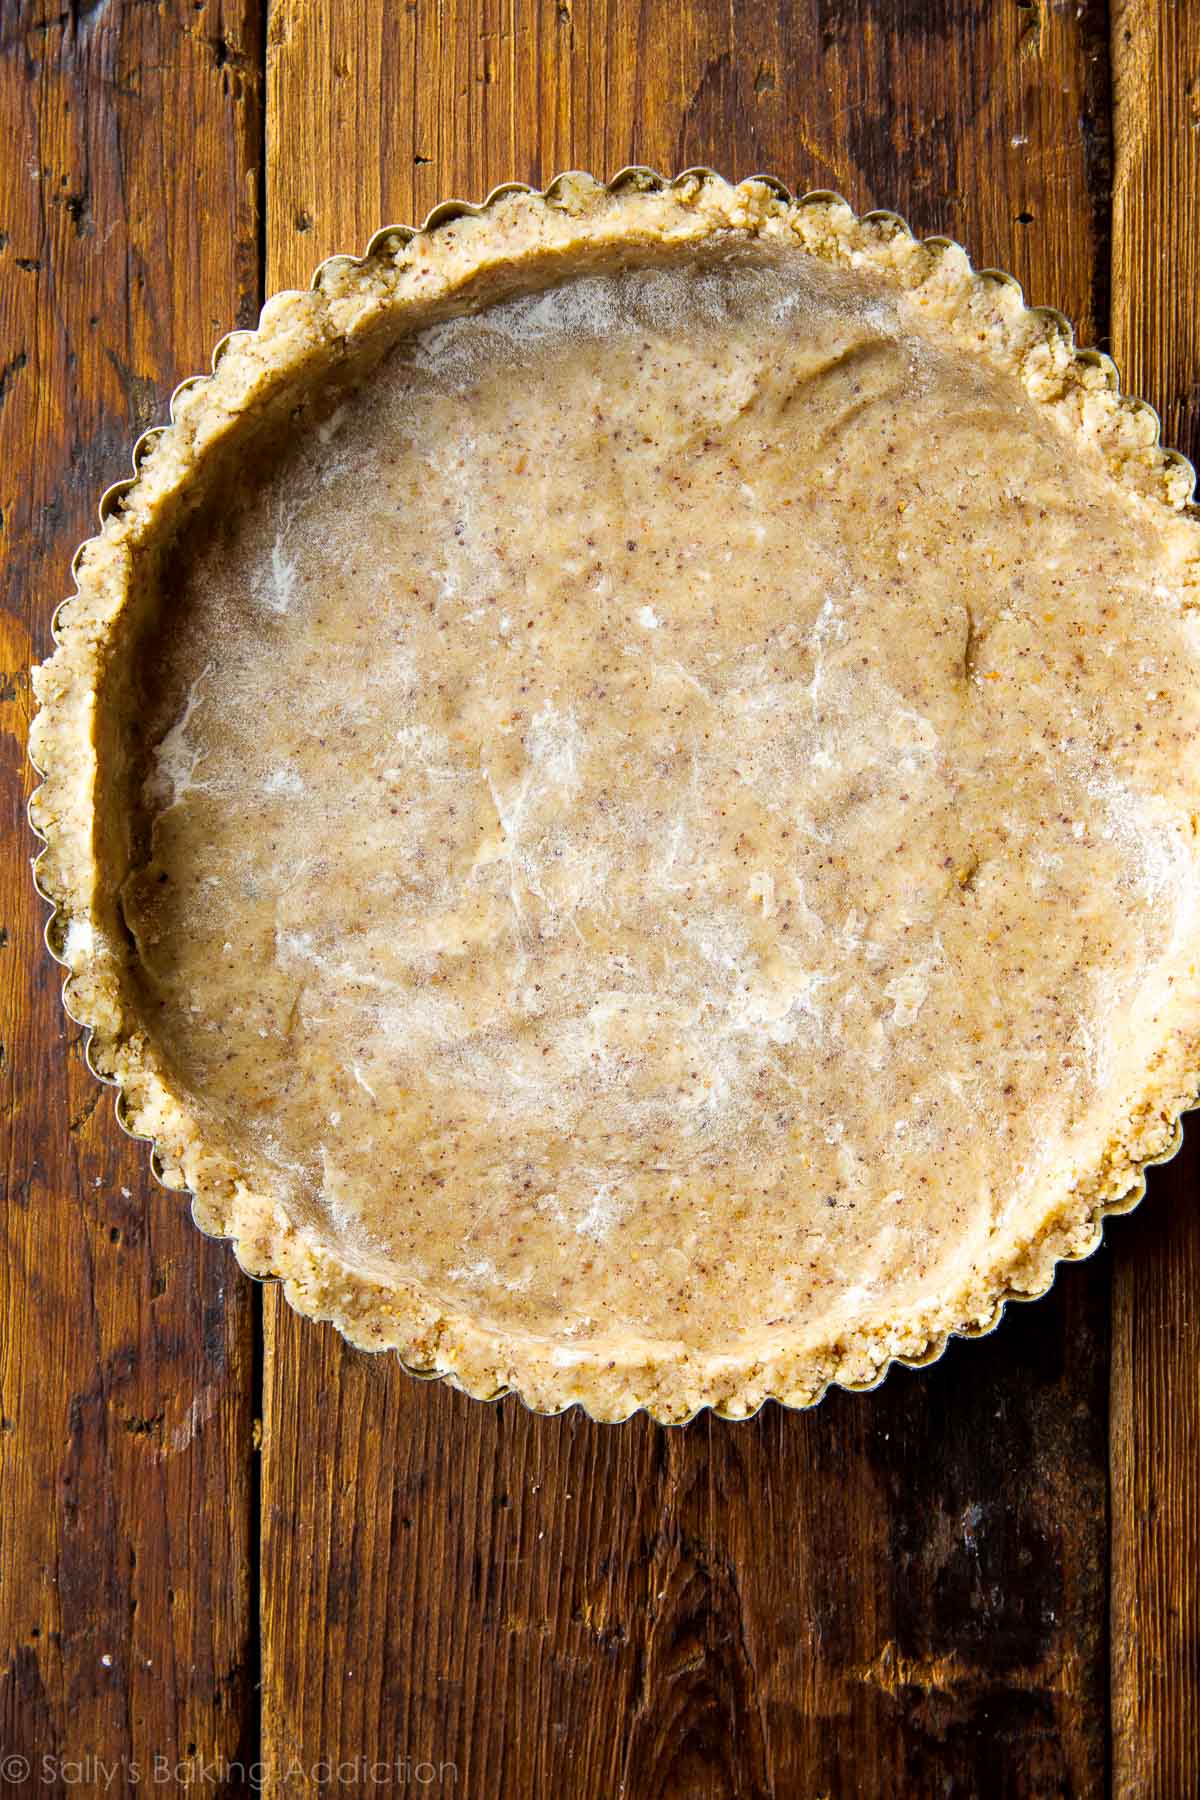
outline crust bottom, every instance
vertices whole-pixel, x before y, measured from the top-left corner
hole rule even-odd
[[[172,425],[138,445],[135,477],[105,497],[102,528],[77,557],[78,593],[58,611],[56,654],[34,674],[40,705],[30,749],[46,779],[31,802],[31,820],[47,845],[37,863],[38,886],[54,908],[46,942],[69,970],[63,1002],[91,1032],[90,1063],[117,1087],[122,1125],[155,1143],[155,1169],[168,1187],[191,1190],[199,1229],[231,1240],[241,1266],[252,1276],[283,1280],[286,1299],[305,1316],[330,1321],[359,1348],[396,1351],[413,1374],[443,1378],[479,1399],[514,1391],[537,1412],[580,1405],[598,1420],[622,1420],[639,1409],[674,1424],[709,1406],[728,1418],[749,1416],[771,1397],[792,1408],[813,1405],[831,1385],[873,1388],[893,1361],[924,1365],[940,1355],[950,1336],[991,1331],[1009,1299],[1034,1297],[1049,1288],[1057,1261],[1091,1253],[1108,1212],[1128,1210],[1144,1192],[1146,1166],[1173,1154],[1200,1083],[1200,1041],[1188,1029],[1167,1039],[1147,1076],[1143,1102],[1117,1126],[1087,1178],[1047,1196],[1042,1224],[1022,1241],[996,1245],[991,1263],[892,1328],[861,1331],[815,1346],[764,1342],[749,1350],[700,1355],[665,1341],[579,1349],[482,1328],[469,1314],[442,1310],[417,1288],[375,1282],[345,1262],[212,1142],[142,1025],[110,871],[122,861],[124,821],[106,814],[101,781],[110,709],[129,704],[118,653],[157,548],[175,533],[240,420],[284,418],[297,384],[349,352],[364,360],[398,314],[444,305],[526,258],[547,263],[615,244],[696,244],[718,232],[792,243],[838,267],[878,270],[972,350],[1018,371],[1026,389],[1117,476],[1138,506],[1180,513],[1193,490],[1190,466],[1160,446],[1151,410],[1121,397],[1108,359],[1076,351],[1059,316],[1026,309],[1015,282],[975,272],[957,245],[920,243],[890,214],[858,219],[832,195],[791,202],[770,184],[688,175],[669,185],[640,173],[605,189],[583,177],[562,177],[541,195],[506,190],[478,209],[435,215],[420,232],[383,232],[360,263],[339,258],[323,266],[311,293],[279,295],[266,305],[258,331],[227,339],[210,377],[184,385],[172,406]]]

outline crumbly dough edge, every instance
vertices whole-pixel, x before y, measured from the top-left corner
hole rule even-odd
[[[184,383],[172,402],[170,425],[138,441],[134,476],[104,497],[101,531],[81,548],[74,565],[78,592],[55,615],[56,651],[32,673],[40,710],[31,727],[30,754],[44,781],[30,801],[30,821],[46,845],[34,868],[39,889],[55,909],[45,932],[49,949],[69,970],[62,997],[69,1015],[90,1030],[90,1067],[118,1088],[118,1119],[130,1133],[152,1140],[154,1171],[167,1187],[190,1190],[197,1226],[228,1240],[247,1274],[283,1280],[286,1298],[300,1313],[331,1322],[362,1349],[395,1349],[412,1373],[441,1378],[479,1398],[515,1392],[535,1411],[557,1412],[577,1403],[599,1420],[617,1421],[643,1409],[665,1424],[681,1422],[708,1406],[729,1417],[749,1417],[770,1397],[792,1408],[813,1405],[831,1385],[873,1388],[895,1360],[920,1365],[937,1359],[951,1337],[992,1330],[1009,1299],[1035,1297],[1050,1287],[1057,1262],[1095,1250],[1106,1213],[1131,1207],[1145,1190],[1144,1167],[1173,1153],[1200,1083],[1200,1043],[1171,1037],[1148,1072],[1143,1099],[1113,1133],[1097,1166],[1078,1179],[1064,1168],[1047,1180],[1044,1222],[1031,1239],[999,1246],[992,1262],[968,1271],[957,1290],[893,1326],[866,1326],[817,1346],[782,1343],[706,1354],[664,1341],[566,1348],[541,1337],[500,1334],[412,1286],[383,1286],[345,1263],[205,1137],[201,1121],[173,1086],[139,1020],[127,970],[128,950],[102,928],[94,847],[97,695],[117,622],[133,591],[137,553],[169,528],[190,478],[241,414],[260,406],[331,350],[349,351],[386,318],[452,294],[470,280],[534,256],[568,259],[582,247],[698,244],[721,232],[797,248],[832,265],[883,274],[915,313],[937,322],[971,352],[1018,373],[1027,393],[1120,480],[1134,506],[1182,511],[1191,497],[1194,473],[1182,456],[1159,445],[1159,421],[1149,405],[1120,395],[1116,366],[1103,354],[1076,350],[1069,325],[1053,310],[1027,308],[1017,282],[995,271],[975,271],[962,248],[942,238],[919,242],[895,214],[857,215],[835,194],[791,198],[772,182],[755,178],[734,186],[705,171],[670,181],[637,170],[607,187],[584,175],[561,176],[542,193],[502,188],[479,208],[438,207],[418,232],[396,227],[378,234],[364,259],[334,258],[322,265],[309,292],[282,292],[266,302],[257,331],[233,333],[215,352],[213,374]]]

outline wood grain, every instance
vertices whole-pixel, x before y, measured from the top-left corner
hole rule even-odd
[[[983,265],[995,261],[1028,285],[1031,299],[1070,309],[1085,342],[1107,330],[1110,161],[1106,7],[1102,4],[980,6],[968,0],[815,0],[732,10],[717,0],[633,4],[631,0],[419,0],[398,9],[380,0],[347,8],[332,0],[270,0],[268,32],[270,179],[268,221],[271,282],[302,282],[325,255],[360,249],[381,222],[416,222],[448,195],[477,200],[502,179],[543,183],[562,168],[585,167],[604,177],[633,162],[673,171],[707,161],[734,179],[765,169],[799,189],[834,186],[855,205],[901,205],[916,230],[957,235]]]
[[[1062,1274],[1055,1295],[925,1374],[898,1373],[871,1399],[836,1395],[815,1413],[677,1430],[534,1419],[511,1401],[489,1409],[360,1355],[265,1297],[261,1591],[256,1584],[255,1293],[149,1178],[144,1151],[121,1137],[63,1016],[25,863],[27,676],[101,487],[126,470],[126,445],[231,324],[251,322],[261,278],[255,181],[266,130],[268,286],[302,282],[321,255],[361,245],[383,219],[419,218],[439,198],[575,166],[770,168],[796,186],[829,186],[960,238],[1103,341],[1108,327],[1129,384],[1161,407],[1167,439],[1200,450],[1200,17],[1172,0],[1113,0],[1070,1],[796,0],[732,11],[717,0],[274,0],[264,18],[255,0],[77,0],[0,8],[0,798],[8,856],[0,870],[0,1064],[7,1143],[0,1225],[0,1749],[27,1754],[39,1785],[65,1793],[162,1756],[184,1776],[263,1755],[271,1793],[321,1785],[320,1759],[391,1764],[392,1781],[482,1795],[658,1796],[1189,1795],[1200,1790],[1200,1443],[1194,1154],[1152,1177],[1150,1202],[1091,1266]],[[263,1720],[255,1690],[261,1598]]]
[[[1200,1138],[1194,1121],[1183,1153],[1152,1183],[1158,1199],[1135,1220],[1117,1266],[1113,1306],[1112,1491],[1113,1792],[1121,1800],[1157,1800],[1200,1793],[1200,1471],[1200,1217],[1195,1204],[1200,1166]],[[1113,346],[1128,388],[1148,398],[1161,412],[1164,439],[1196,459],[1200,446],[1200,13],[1167,0],[1121,0],[1113,15],[1115,174],[1113,218]]]
[[[27,858],[35,846],[24,822],[30,660],[48,650],[50,612],[68,588],[72,548],[92,529],[99,490],[126,471],[134,434],[161,416],[176,379],[204,365],[214,337],[255,310],[258,275],[254,184],[260,101],[249,54],[256,27],[253,4],[147,6],[75,0],[68,6],[4,5],[0,17],[0,799],[6,855],[0,874],[0,1058],[7,1144],[0,1228],[0,1747],[30,1759],[30,1784],[54,1792],[122,1787],[132,1765],[235,1757],[254,1731],[251,1593],[253,1302],[224,1249],[200,1238],[180,1201],[152,1184],[144,1147],[124,1139],[59,1004],[60,975],[39,943],[46,912],[29,883]]]
[[[262,1570],[264,1758],[277,1773],[291,1759],[293,1791],[318,1756],[452,1763],[461,1793],[506,1796],[1096,1795],[1106,1787],[1106,1439],[1108,1271],[1104,1261],[1062,1275],[1055,1297],[1017,1315],[987,1344],[957,1346],[931,1374],[897,1374],[871,1399],[836,1395],[811,1416],[768,1413],[740,1428],[705,1420],[681,1431],[532,1418],[511,1400],[489,1409],[358,1355],[266,1296]],[[818,0],[732,10],[717,0],[442,0],[442,4],[274,0],[267,19],[268,286],[302,283],[321,255],[360,247],[380,222],[417,218],[447,193],[477,198],[502,179],[545,180],[561,166],[712,163],[737,176],[765,166],[797,186],[836,186],[856,203],[896,205],[923,231],[949,231],[1101,336],[1108,311],[1108,44],[1104,5],[826,4]]]

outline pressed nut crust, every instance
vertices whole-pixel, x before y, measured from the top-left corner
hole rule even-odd
[[[93,1029],[91,1056],[207,1229],[231,1237],[246,1269],[282,1277],[294,1306],[484,1397],[515,1387],[532,1406],[681,1419],[705,1404],[742,1416],[771,1396],[798,1406],[993,1322],[1005,1296],[1044,1290],[1057,1259],[1093,1248],[1102,1215],[1140,1192],[1143,1165],[1172,1149],[1200,1067],[1197,529],[1188,465],[1158,447],[1154,415],[1119,395],[1111,363],[1075,352],[1064,325],[946,243],[918,244],[896,219],[712,177],[607,188],[573,176],[328,265],[313,293],[279,295],[186,392],[80,563],[54,656],[37,672],[40,866],[73,1014]]]

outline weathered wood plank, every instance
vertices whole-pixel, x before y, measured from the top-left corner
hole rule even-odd
[[[348,11],[325,0],[271,0],[268,33],[273,158],[269,215],[272,280],[302,281],[325,255],[361,248],[381,222],[415,222],[450,194],[477,200],[502,179],[542,183],[560,169],[586,166],[602,177],[638,161],[668,172],[708,161],[735,179],[765,168],[799,188],[834,186],[856,205],[902,205],[915,230],[953,234],[1030,285],[1030,299],[1073,308],[1082,339],[1092,341],[1107,328],[1109,183],[1108,62],[1104,5],[979,7],[968,0],[864,0],[842,7],[800,2],[732,15],[713,0],[636,7],[630,0],[461,0],[388,9],[380,0]]]
[[[59,1003],[60,976],[39,943],[45,912],[27,877],[33,841],[24,823],[29,661],[48,650],[50,612],[68,588],[72,548],[92,529],[99,489],[127,471],[131,436],[160,417],[175,380],[203,366],[215,336],[254,313],[258,280],[253,175],[259,113],[253,0],[153,6],[115,3],[5,6],[0,21],[0,576],[0,799],[7,856],[0,870],[0,1035],[7,1148],[0,1235],[0,1746],[31,1761],[30,1785],[128,1792],[131,1762],[149,1782],[153,1759],[229,1761],[252,1744],[256,1721],[251,1601],[253,1300],[226,1249],[201,1239],[181,1202],[152,1183],[145,1147],[125,1140]]]
[[[1194,1121],[1181,1157],[1151,1180],[1152,1201],[1131,1226],[1116,1267],[1114,1289],[1111,1459],[1112,1499],[1113,1792],[1124,1800],[1156,1800],[1200,1792],[1200,1322],[1195,1309],[1200,1285],[1200,1214],[1196,1209],[1200,1145]],[[1127,386],[1159,407],[1165,440],[1196,459],[1200,446],[1200,13],[1167,0],[1120,0],[1113,17],[1115,168],[1113,223],[1113,346]]]
[[[1017,1315],[989,1344],[957,1346],[935,1372],[896,1376],[872,1399],[836,1396],[810,1417],[769,1413],[741,1428],[704,1421],[681,1432],[532,1419],[511,1401],[492,1409],[413,1383],[266,1300],[263,1591],[264,1754],[275,1767],[359,1754],[454,1763],[463,1793],[597,1795],[1098,1794],[1105,1784],[1106,1265],[1101,1263],[1063,1275],[1055,1297]],[[268,285],[302,283],[321,255],[361,246],[379,222],[416,218],[447,193],[476,198],[501,179],[545,180],[561,166],[713,163],[736,175],[767,167],[798,186],[837,186],[858,204],[893,204],[923,229],[952,232],[1099,335],[1107,314],[1107,43],[1104,5],[794,4],[732,11],[715,0],[445,0],[445,4],[274,0],[268,28]]]

